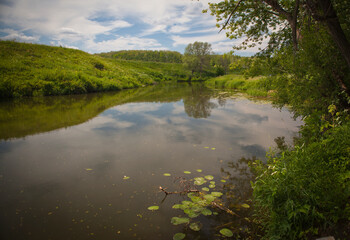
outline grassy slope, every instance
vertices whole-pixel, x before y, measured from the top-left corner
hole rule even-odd
[[[93,92],[115,90],[138,87],[159,81],[168,80],[185,76],[186,72],[182,68],[182,64],[162,63],[130,62],[128,61],[107,59],[96,55],[92,55],[79,50],[41,45],[12,42],[10,41],[0,41],[0,98],[28,96],[57,95],[75,94]]]
[[[272,79],[267,77],[256,77],[247,79],[242,75],[232,74],[222,76],[210,79],[206,81],[206,85],[211,88],[230,89],[237,90],[245,92],[249,95],[257,97],[268,97],[273,91],[273,86]]]

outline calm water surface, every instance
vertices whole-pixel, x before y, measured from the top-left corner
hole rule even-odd
[[[0,194],[0,239],[171,239],[175,232],[187,233],[186,239],[221,239],[219,231],[222,226],[232,229],[236,236],[247,237],[254,226],[244,217],[249,218],[249,210],[238,207],[245,203],[249,204],[251,175],[246,164],[254,157],[263,159],[268,148],[276,146],[273,139],[284,136],[289,143],[302,122],[293,120],[287,109],[278,110],[265,102],[248,100],[240,96],[209,90],[199,85],[156,86],[143,89],[111,93],[77,96],[44,98],[0,103]],[[165,198],[165,194],[159,191],[159,186],[166,187],[170,191],[181,190],[176,177],[190,178],[212,174],[217,182],[215,190],[223,192],[225,205],[239,214],[242,218],[235,218],[217,210],[220,214],[216,216],[200,216],[193,221],[201,221],[203,225],[202,231],[194,232],[185,225],[174,226],[170,222],[172,217],[185,215],[181,210],[172,209],[172,205],[187,199],[186,196],[170,195]],[[151,211],[146,208],[153,205],[161,206],[158,211]],[[225,178],[225,184],[218,181]],[[162,176],[170,172],[170,177]]]

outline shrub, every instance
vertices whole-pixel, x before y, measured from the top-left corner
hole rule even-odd
[[[349,121],[342,126],[333,126],[322,133],[321,137],[313,138],[306,141],[299,140],[298,144],[293,149],[285,150],[279,153],[271,152],[267,155],[267,165],[256,161],[252,167],[258,176],[253,184],[255,205],[266,232],[265,239],[300,239],[323,233],[329,234],[330,229],[334,228],[336,224],[344,221],[349,223],[350,213],[349,199],[350,195],[350,125]]]

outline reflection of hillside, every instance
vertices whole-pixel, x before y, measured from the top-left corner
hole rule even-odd
[[[0,139],[7,139],[24,137],[30,135],[49,131],[61,128],[76,125],[88,121],[110,107],[131,102],[175,102],[184,99],[186,113],[190,116],[195,117],[206,117],[212,107],[209,102],[210,98],[208,92],[204,99],[196,87],[185,84],[169,84],[161,86],[152,86],[144,88],[114,92],[68,96],[50,97],[32,98],[0,102]],[[199,91],[204,92],[204,88]]]

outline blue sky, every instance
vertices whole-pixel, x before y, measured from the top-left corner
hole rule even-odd
[[[99,0],[0,0],[0,40],[14,40],[25,42],[39,43],[48,45],[69,47],[79,49],[91,53],[107,52],[111,51],[144,49],[149,50],[170,50],[183,52],[187,44],[199,41],[211,43],[214,52],[223,53],[231,51],[233,45],[239,44],[240,40],[228,40],[224,32],[218,33],[219,29],[215,27],[216,19],[208,13],[203,14],[202,10],[208,8],[208,2],[219,2],[220,0]],[[241,55],[251,55],[256,52],[256,48],[235,53]]]

